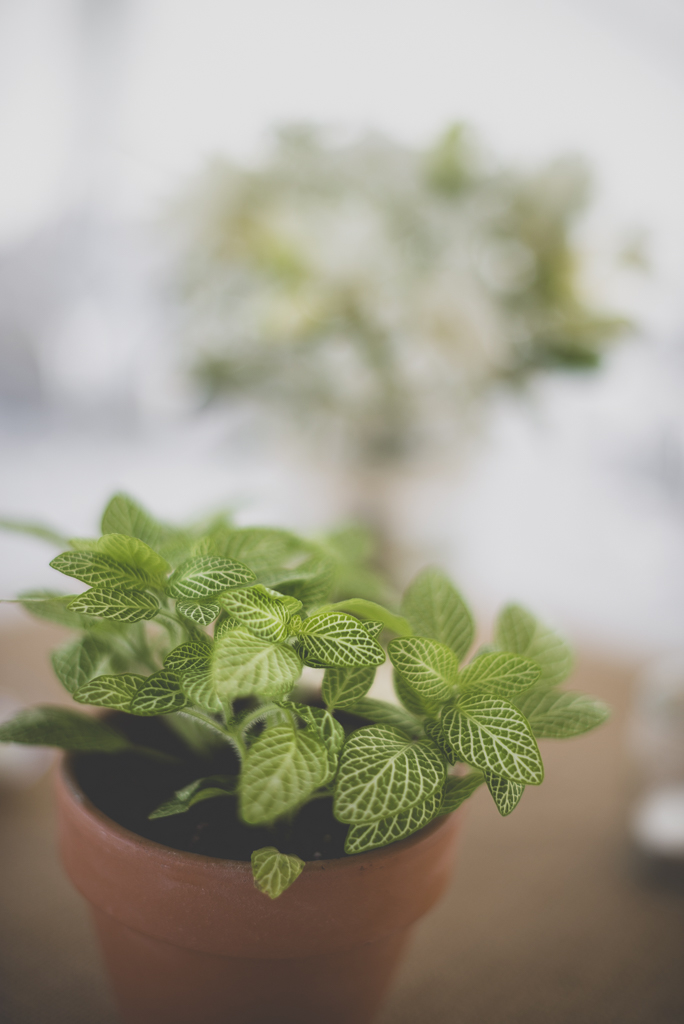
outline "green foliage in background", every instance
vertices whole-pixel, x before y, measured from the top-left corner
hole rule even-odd
[[[292,126],[281,131],[263,161],[250,167],[216,159],[179,200],[174,223],[178,236],[177,288],[185,365],[208,401],[224,396],[257,398],[262,408],[301,423],[310,439],[334,436],[356,464],[406,459],[419,447],[462,434],[485,397],[502,384],[519,385],[541,370],[596,367],[610,340],[625,326],[624,321],[595,309],[585,296],[582,281],[585,261],[575,238],[575,226],[589,199],[587,168],[577,159],[560,159],[532,173],[499,166],[482,156],[467,129],[455,125],[426,150],[413,149],[377,135],[344,143],[322,129]]]
[[[502,815],[511,813],[528,785],[538,786],[545,776],[537,739],[574,736],[604,721],[608,709],[594,698],[558,689],[572,668],[565,643],[522,608],[509,605],[499,617],[494,645],[466,660],[475,636],[472,613],[446,576],[437,569],[426,568],[408,588],[398,611],[358,595],[335,601],[335,579],[353,579],[358,551],[353,545],[346,565],[332,559],[330,542],[311,542],[279,529],[236,528],[224,517],[195,528],[178,529],[156,522],[130,498],[117,494],[105,510],[100,539],[76,539],[50,565],[89,587],[82,595],[31,594],[20,599],[29,611],[73,628],[80,635],[55,651],[52,665],[75,702],[138,716],[160,716],[186,744],[188,760],[205,757],[209,768],[212,751],[227,744],[236,752],[241,767],[235,776],[206,773],[174,793],[150,814],[153,819],[184,813],[200,800],[230,798],[245,826],[266,827],[295,816],[309,801],[329,797],[336,820],[348,826],[345,849],[352,856],[405,838],[443,814],[450,813],[484,783]],[[170,755],[135,745],[109,723],[63,707],[27,709],[0,727],[0,740],[114,755],[133,752],[164,762]],[[300,859],[267,845],[251,853],[255,885],[273,899],[296,880],[305,865]],[[367,695],[387,652],[393,667],[398,703],[390,704]],[[297,683],[305,665],[324,669],[321,706],[303,702]]]

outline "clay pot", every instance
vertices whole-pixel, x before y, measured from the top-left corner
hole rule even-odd
[[[308,863],[295,885],[274,901],[255,889],[249,863],[180,852],[138,836],[109,819],[86,798],[72,772],[71,757],[65,757],[57,776],[61,855],[69,878],[89,903],[123,1020],[128,1024],[346,1024],[366,1024],[376,1014],[415,922],[435,903],[449,882],[459,815],[441,818],[406,840],[366,854]]]

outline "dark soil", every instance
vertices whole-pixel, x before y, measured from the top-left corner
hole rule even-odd
[[[292,823],[266,827],[247,826],[238,819],[236,798],[224,797],[200,802],[185,813],[149,821],[148,814],[172,796],[175,791],[200,777],[218,774],[238,774],[239,760],[228,746],[210,761],[192,756],[162,720],[115,713],[108,717],[108,722],[135,742],[183,758],[178,765],[162,764],[136,754],[79,754],[74,759],[74,772],[81,787],[92,803],[110,818],[136,834],[175,849],[220,858],[248,861],[253,851],[265,846],[275,846],[282,853],[295,854],[306,861],[344,857],[344,843],[348,827],[333,818],[331,799],[319,799],[303,807]]]

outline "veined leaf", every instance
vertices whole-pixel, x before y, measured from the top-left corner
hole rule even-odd
[[[376,671],[375,666],[363,666],[340,668],[330,667],[325,670],[322,685],[322,693],[324,701],[329,708],[345,709],[352,708],[359,700],[365,696],[373,683]]]
[[[108,533],[95,540],[75,539],[70,543],[80,553],[87,552],[104,555],[119,564],[143,572],[152,586],[163,588],[171,567],[163,558],[142,541],[134,537],[113,533]]]
[[[255,884],[259,891],[274,899],[281,895],[299,877],[305,866],[305,862],[295,855],[286,855],[279,852],[276,847],[263,847],[253,852],[251,856],[252,871]]]
[[[217,797],[226,797],[235,795],[237,791],[237,776],[218,775],[200,778],[175,792],[174,796],[163,803],[147,816],[151,820],[171,816],[186,812],[197,803]]]
[[[260,735],[249,749],[243,763],[240,779],[240,815],[247,824],[268,824],[299,806],[321,785],[328,774],[328,758],[325,746],[319,739],[290,725],[269,727]]]
[[[328,755],[328,774],[320,785],[328,785],[334,778],[337,772],[339,753],[345,741],[345,732],[343,727],[333,716],[329,711],[297,702],[286,701],[281,703],[282,707],[291,708],[315,733],[324,744]]]
[[[70,609],[70,603],[73,599],[73,595],[61,595],[56,592],[41,590],[23,592],[18,599],[24,609],[34,616],[54,622],[72,629],[86,630],[97,623],[97,619]]]
[[[240,628],[226,633],[214,642],[211,663],[211,673],[215,691],[221,701],[232,701],[240,697],[253,696],[277,699],[289,693],[301,673],[302,663],[293,648],[286,644],[273,642],[254,635],[248,630]]]
[[[395,692],[401,704],[410,714],[420,717],[429,716],[435,713],[436,706],[419,695],[416,690],[403,680],[400,674],[394,668],[393,673],[393,684]]]
[[[436,640],[419,636],[399,638],[391,641],[388,646],[388,654],[401,679],[420,699],[425,704],[428,714],[454,697],[454,684],[458,675],[458,659],[450,647]]]
[[[474,793],[479,786],[485,781],[484,774],[477,769],[470,771],[466,776],[449,776],[446,781],[442,801],[439,812],[440,816],[453,812]]]
[[[304,620],[299,638],[303,659],[306,664],[316,667],[351,667],[365,665],[378,665],[384,663],[385,657],[383,649],[353,616],[340,612],[323,612]]]
[[[81,685],[107,670],[111,667],[111,657],[112,653],[109,645],[90,635],[85,638],[63,645],[52,653],[52,664],[56,674],[67,690],[72,693]]]
[[[424,827],[440,813],[442,794],[441,790],[419,804],[396,816],[362,824],[352,825],[348,832],[345,843],[345,853],[352,855],[382,847],[405,838]]]
[[[412,635],[411,625],[406,618],[392,613],[376,602],[358,598],[352,598],[327,606],[324,610],[345,611],[359,618],[380,622],[385,627],[402,636],[408,636]]]
[[[448,709],[442,713],[441,724],[443,734],[457,758],[473,766],[519,783],[537,785],[543,781],[543,765],[537,745],[527,720],[517,708],[504,699],[485,695],[473,695],[462,698],[455,709]]]
[[[610,709],[602,702],[594,698],[570,691],[560,692],[543,684],[519,696],[515,701],[516,705],[527,719],[536,738],[566,738],[584,733],[603,723],[610,716]]]
[[[208,669],[210,662],[212,647],[210,643],[203,643],[191,641],[179,645],[170,651],[164,660],[164,669],[180,677],[189,673]]]
[[[144,677],[137,675],[126,673],[118,675],[103,675],[81,685],[73,694],[74,700],[80,703],[104,707],[122,711],[129,711],[133,700],[139,687],[143,685],[145,681]]]
[[[292,615],[294,606],[291,599],[283,598],[279,595],[273,597],[263,586],[256,586],[227,592],[221,595],[220,603],[230,617],[236,619],[254,634],[267,640],[278,642],[284,641],[288,635],[288,622]]]
[[[359,729],[349,736],[342,751],[335,790],[334,813],[338,820],[353,824],[369,822],[396,816],[425,801],[442,788],[446,773],[446,767],[443,759],[431,745],[411,740],[398,730],[384,725],[374,725]]]
[[[239,587],[250,583],[256,579],[255,574],[243,564],[229,559],[211,556],[189,558],[177,568],[169,579],[167,587],[170,595],[175,598],[191,601],[199,601],[213,596],[235,587]]]
[[[508,605],[501,613],[497,622],[496,639],[497,646],[503,650],[513,652],[534,662],[541,668],[540,682],[550,687],[558,684],[566,679],[572,668],[572,654],[566,643],[550,629],[537,621],[528,611],[518,605]]]
[[[378,724],[387,725],[399,729],[410,737],[416,738],[422,735],[421,723],[411,714],[394,704],[368,697],[363,697],[352,706],[346,709],[350,713]]]
[[[140,716],[149,716],[164,715],[181,710],[187,703],[186,696],[179,687],[178,677],[168,671],[162,670],[145,678],[132,699],[128,710],[132,714]]]
[[[196,602],[184,600],[179,600],[176,604],[176,610],[179,614],[188,618],[200,625],[205,626],[209,625],[216,620],[221,612],[221,607],[217,604],[209,602]]]
[[[300,578],[282,579],[277,586],[278,590],[299,600],[307,613],[323,604],[329,597],[335,583],[336,571],[336,563],[331,559],[317,556],[304,563],[292,572],[300,574]]]
[[[495,775],[490,772],[485,772],[484,776],[489,790],[501,815],[506,817],[515,809],[523,794],[526,786]]]
[[[203,670],[190,670],[183,674],[180,680],[180,687],[190,703],[195,704],[204,709],[213,713],[221,712],[223,705],[217,692],[211,672],[208,668]]]
[[[541,670],[538,664],[509,653],[485,653],[475,659],[458,676],[457,683],[459,690],[464,693],[486,693],[512,700],[520,693],[530,688],[539,678]]]
[[[383,622],[372,620],[366,620],[361,622],[364,628],[373,639],[377,639],[385,627]]]
[[[423,570],[409,586],[403,597],[401,611],[410,624],[415,635],[434,638],[449,646],[455,653],[460,662],[473,642],[474,626],[471,612],[461,596],[444,573],[434,567]]]
[[[50,566],[63,574],[82,581],[93,588],[104,587],[143,589],[151,583],[149,576],[137,567],[119,564],[108,556],[92,551],[69,551],[59,555],[50,562]]]
[[[117,588],[103,587],[89,590],[70,601],[69,608],[73,611],[123,622],[134,622],[153,618],[159,610],[159,603],[153,595],[147,592]]]
[[[101,528],[102,534],[119,534],[137,538],[152,548],[158,548],[166,528],[152,518],[141,506],[128,496],[122,493],[114,494],[103,514]]]
[[[216,624],[214,630],[214,641],[218,640],[226,633],[238,628],[242,628],[240,622],[223,612],[222,616]]]
[[[114,753],[133,749],[133,745],[122,735],[99,719],[60,707],[50,705],[27,709],[18,713],[12,720],[0,724],[0,741],[42,746],[51,746],[73,751]]]

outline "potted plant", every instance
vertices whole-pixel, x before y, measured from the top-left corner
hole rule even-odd
[[[94,715],[56,705],[27,709],[0,727],[3,741],[61,747],[68,752],[57,778],[62,854],[71,880],[89,901],[123,1015],[128,1022],[359,1022],[373,1019],[413,923],[436,901],[448,881],[458,816],[452,814],[480,785],[487,786],[502,816],[514,810],[526,787],[544,781],[537,738],[576,736],[605,720],[607,708],[590,697],[557,689],[572,667],[568,647],[526,611],[511,604],[500,614],[493,643],[466,660],[474,639],[473,616],[443,572],[426,568],[406,589],[399,612],[363,598],[329,601],[338,567],[326,546],[278,529],[237,528],[223,518],[182,530],[158,523],[130,499],[117,494],[104,512],[101,538],[74,540],[50,565],[89,587],[80,595],[31,594],[20,598],[31,610],[79,630],[80,635],[52,655],[56,674],[77,703],[104,710]],[[393,666],[397,705],[368,696],[376,670],[388,655]],[[304,665],[324,670],[320,691],[306,689],[299,681]]]

